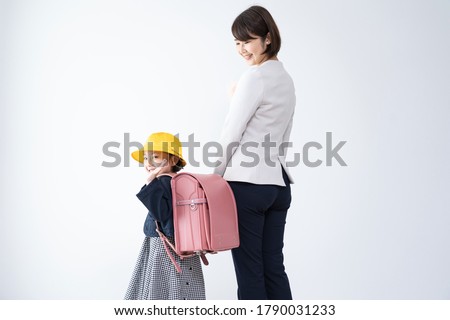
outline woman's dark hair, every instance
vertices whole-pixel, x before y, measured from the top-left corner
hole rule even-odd
[[[256,36],[265,40],[269,32],[270,34],[270,43],[267,47],[264,53],[268,55],[269,59],[277,55],[281,46],[281,40],[278,28],[273,18],[266,8],[259,6],[252,6],[240,14],[233,23],[231,29],[233,36],[240,41],[246,41],[250,39],[257,39]]]

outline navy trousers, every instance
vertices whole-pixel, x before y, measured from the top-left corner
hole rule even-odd
[[[286,186],[266,185],[259,185],[242,182],[229,182],[234,194],[237,206],[239,226],[240,246],[232,250],[232,254],[238,286],[238,300],[291,300],[292,296],[288,278],[284,266],[282,249],[287,212],[291,202],[291,191],[288,178],[283,169],[283,175]]]

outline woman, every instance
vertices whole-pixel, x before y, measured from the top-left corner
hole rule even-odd
[[[295,91],[293,81],[277,57],[281,42],[278,29],[271,15],[264,7],[252,6],[237,17],[232,26],[232,31],[238,52],[251,67],[241,76],[233,93],[229,113],[226,119],[221,138],[224,154],[215,170],[229,182],[235,196],[238,212],[240,239],[240,247],[232,250],[232,254],[237,278],[239,299],[292,299],[289,281],[284,268],[282,249],[286,216],[291,200],[290,183],[293,182],[286,167],[285,155],[289,140],[295,106]]]

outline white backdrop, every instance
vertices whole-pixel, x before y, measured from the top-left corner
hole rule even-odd
[[[147,212],[135,196],[145,179],[143,169],[136,166],[107,168],[101,162],[112,160],[103,154],[103,145],[110,141],[120,142],[122,161],[125,132],[134,141],[143,142],[152,131],[178,132],[183,141],[193,132],[200,143],[217,140],[228,106],[227,88],[248,67],[236,53],[230,27],[234,18],[254,1],[161,0],[143,1],[15,1],[0,1],[1,206],[0,221],[0,299],[121,299],[125,292],[143,237],[142,226]],[[311,168],[302,164],[290,169],[296,181],[285,235],[285,261],[295,299],[450,299],[450,219],[449,215],[450,59],[450,1],[362,1],[352,0],[268,1],[257,2],[270,10],[279,26],[283,41],[279,57],[295,81],[298,102],[292,134],[293,152],[302,152],[302,145],[313,140],[325,145],[326,132],[333,132],[333,145],[347,141],[339,153],[349,166],[334,165]],[[210,266],[204,268],[208,299],[236,299],[236,284],[230,253],[210,256]],[[311,159],[325,159],[325,148],[310,153]],[[187,167],[188,171],[211,172],[204,164],[201,168]],[[197,161],[202,153],[196,150]]]

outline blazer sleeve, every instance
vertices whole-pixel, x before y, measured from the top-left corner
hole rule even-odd
[[[262,102],[264,90],[262,79],[257,69],[250,69],[245,73],[243,74],[238,83],[230,104],[230,109],[225,121],[220,140],[222,148],[222,154],[219,158],[219,162],[213,172],[223,176],[227,165],[236,149],[239,145],[248,123]]]
[[[155,220],[162,222],[166,221],[172,217],[172,200],[171,193],[164,187],[163,182],[159,179],[154,179],[152,182],[142,188],[138,194],[136,195],[139,199],[149,211],[149,213],[153,218]]]

